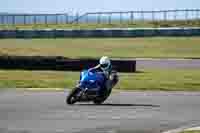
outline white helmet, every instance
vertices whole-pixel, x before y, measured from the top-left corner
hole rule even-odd
[[[110,60],[107,56],[103,56],[103,58],[102,56],[99,62],[102,69],[105,70],[109,69],[110,65],[111,65],[111,61]]]

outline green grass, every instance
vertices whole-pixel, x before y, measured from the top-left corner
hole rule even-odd
[[[75,24],[77,23],[71,24],[57,24],[59,25],[53,24],[36,24],[16,25],[0,25],[0,29],[47,29],[45,28],[54,29],[88,29],[105,28],[135,28],[150,27],[154,28],[155,27],[199,27],[200,25],[200,20],[196,20],[180,21],[176,20],[178,21],[137,21],[131,22],[125,21],[121,23],[117,22],[112,22],[111,24],[105,23],[98,24],[96,23],[81,23]]]
[[[92,38],[82,39],[84,38],[72,39],[0,39],[0,55],[14,55],[35,56],[39,55],[42,56],[63,56],[73,58],[97,57],[102,57],[100,56],[105,55],[115,58],[133,58],[137,57],[166,58],[200,58],[200,37],[156,37],[154,38],[106,38],[108,39],[102,38],[103,39]]]
[[[200,131],[183,131],[185,132],[181,132],[184,133],[200,133]]]
[[[200,91],[200,81],[199,83],[200,75],[200,71],[199,69],[191,70],[175,70],[165,71],[161,70],[157,69],[159,70],[140,70],[140,72],[130,74],[124,73],[120,73],[120,81],[116,87],[114,88],[121,90],[152,90],[173,91]],[[0,88],[35,88],[39,87],[44,88],[73,88],[78,80],[79,78],[79,73],[77,72],[66,72],[44,71],[30,71],[8,70],[0,70]]]
[[[103,55],[107,55],[113,58],[129,58],[142,57],[165,58],[200,58],[200,37],[182,37],[178,38],[168,37],[165,38],[161,37],[157,37],[155,38],[121,38],[95,39],[97,38],[89,39],[26,39],[4,39],[0,40],[0,55],[18,55],[33,56],[31,55],[39,56],[62,56],[74,58],[95,57],[99,57]],[[184,90],[189,91],[200,91],[200,85],[199,81],[200,77],[200,70],[197,69],[193,70],[172,70],[168,71],[160,70],[140,70],[141,72],[130,74],[120,73],[120,83],[115,87],[116,89],[135,90],[155,90],[176,91],[180,91]],[[0,88],[35,88],[39,87],[44,88],[73,88],[77,81],[79,77],[79,73],[73,72],[38,71],[1,70],[0,71]]]

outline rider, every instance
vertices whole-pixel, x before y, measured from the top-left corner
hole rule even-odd
[[[106,80],[105,86],[107,90],[110,89],[111,89],[117,84],[118,80],[118,78],[117,73],[112,70],[112,65],[110,59],[106,56],[104,56],[100,58],[99,63],[98,65],[94,67],[89,69],[89,71],[94,72],[92,71],[103,72],[104,75]]]

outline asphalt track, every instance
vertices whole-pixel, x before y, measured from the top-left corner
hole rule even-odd
[[[73,106],[65,105],[65,96],[69,92],[45,92],[11,91],[0,91],[0,133],[73,133],[71,132],[80,133],[159,133],[171,129],[193,125],[200,125],[200,92],[122,92],[114,92],[108,100],[102,105],[94,105],[91,103],[78,103]]]
[[[165,69],[199,69],[200,67],[200,59],[137,59],[137,69],[145,69],[152,68],[156,69],[154,68]]]

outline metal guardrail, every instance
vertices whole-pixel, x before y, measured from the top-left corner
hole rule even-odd
[[[90,12],[82,14],[78,13],[72,14],[67,13],[61,14],[0,14],[0,24],[3,25],[28,25],[32,24],[33,25],[42,24],[46,25],[53,24],[67,24],[78,23],[76,24],[83,23],[96,23],[100,24],[101,23],[108,23],[110,24],[118,22],[119,23],[133,23],[136,21],[170,21],[181,20],[185,21],[194,20],[200,20],[200,9],[185,9],[183,10],[169,10],[149,11],[134,11],[114,12]]]
[[[69,30],[71,29],[66,30],[60,29],[62,30],[0,30],[0,38],[47,38],[80,38],[99,37],[146,37],[165,36],[176,36],[174,37],[181,36],[200,36],[200,28],[180,28],[176,27],[174,28],[137,28],[135,29],[131,28],[119,29],[121,28],[113,29],[106,29],[86,30]]]

